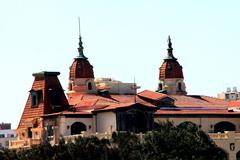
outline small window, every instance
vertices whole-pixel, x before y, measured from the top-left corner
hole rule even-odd
[[[60,90],[50,90],[50,96],[51,104],[55,106],[57,106],[61,104],[61,94]]]
[[[49,136],[53,136],[53,126],[52,125],[48,125],[47,128],[47,135]]]
[[[225,97],[226,100],[230,99],[229,98],[229,94],[226,94]]]
[[[5,138],[5,135],[4,134],[0,134],[0,138]]]
[[[28,130],[28,138],[32,138],[32,130],[31,132],[32,127],[29,127]]]
[[[92,90],[92,83],[90,81],[88,84],[88,90]]]
[[[182,90],[182,86],[181,83],[178,83],[178,90]]]
[[[159,90],[162,90],[163,89],[162,84],[163,83],[159,83]]]
[[[42,93],[42,91],[41,90],[37,91],[32,90],[31,92],[30,90],[31,94],[31,102],[32,106],[31,104],[32,108],[37,107],[40,102],[41,97]]]

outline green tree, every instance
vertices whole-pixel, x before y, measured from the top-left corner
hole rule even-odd
[[[214,142],[202,131],[198,129],[198,127],[191,123],[185,123],[179,126],[175,126],[169,122],[159,124],[158,130],[147,133],[144,144],[146,159],[151,160],[174,160],[178,159],[185,160],[204,160],[209,159],[213,160],[218,158],[217,155],[218,149]]]

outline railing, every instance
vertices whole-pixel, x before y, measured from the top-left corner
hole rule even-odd
[[[33,145],[37,145],[41,143],[41,139],[27,139],[25,140],[13,140],[9,142],[9,147],[10,149],[25,148],[29,148]]]
[[[214,140],[219,140],[234,139],[240,139],[240,133],[232,131],[226,131],[223,133],[208,133],[209,137]]]
[[[63,139],[64,137],[65,142],[74,142],[75,140],[76,139],[80,137],[89,137],[94,136],[100,139],[104,139],[103,138],[107,139],[111,139],[112,135],[112,133],[104,132],[106,133],[93,133],[83,132],[83,133],[75,135],[64,136]]]

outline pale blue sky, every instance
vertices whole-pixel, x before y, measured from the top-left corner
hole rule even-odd
[[[175,55],[178,59],[183,68],[187,90],[189,94],[196,94],[214,96],[219,92],[225,91],[226,87],[240,87],[240,76],[238,72],[240,65],[239,61],[240,47],[239,43],[240,31],[240,0],[203,0],[199,1],[189,0],[118,0],[84,0],[41,0],[37,1],[31,0],[0,0],[0,55],[1,81],[0,85],[1,91],[1,104],[0,121],[12,123],[14,129],[17,126],[26,102],[33,80],[32,73],[42,71],[61,71],[59,78],[65,91],[67,87],[69,67],[77,54],[78,36],[78,24],[77,17],[81,16],[81,29],[85,54],[94,67],[95,77],[110,77],[127,82],[133,82],[135,76],[137,83],[141,86],[141,90],[146,89],[154,90],[157,88],[159,68],[166,54],[167,44],[167,36],[171,35]]]

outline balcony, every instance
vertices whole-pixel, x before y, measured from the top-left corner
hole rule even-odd
[[[31,138],[24,140],[17,140],[9,141],[9,148],[11,149],[26,148],[31,148],[33,145],[37,145],[41,143],[41,139],[29,139]]]

